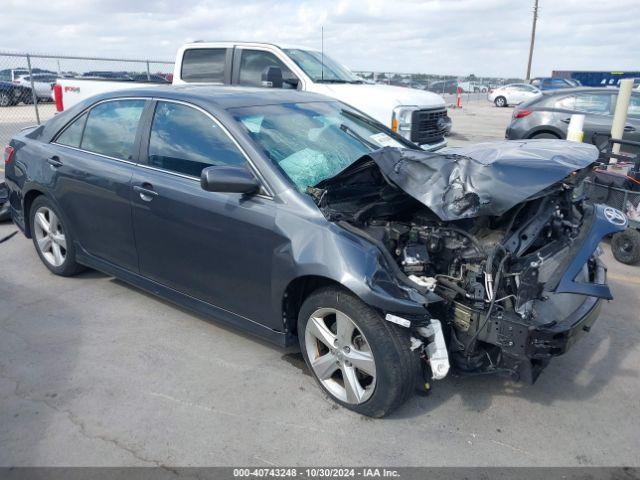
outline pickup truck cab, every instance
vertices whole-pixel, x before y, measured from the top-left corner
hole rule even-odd
[[[173,84],[194,83],[207,83],[256,87],[294,89],[322,94],[339,100],[367,114],[425,150],[435,150],[446,146],[445,134],[449,133],[451,126],[444,100],[434,93],[410,88],[366,83],[341,64],[319,51],[300,47],[287,47],[264,43],[218,42],[193,42],[185,45],[179,49],[174,67]]]
[[[452,129],[443,98],[435,93],[403,87],[367,83],[339,63],[319,51],[297,47],[283,47],[265,43],[220,42],[194,42],[182,46],[178,51],[174,67],[173,84],[202,84],[291,89],[322,94],[339,100],[363,112],[422,148],[431,151],[446,146],[445,136]],[[58,91],[61,97],[57,102],[59,110],[66,109],[93,95],[117,90],[148,86],[148,83],[77,79],[58,79]]]

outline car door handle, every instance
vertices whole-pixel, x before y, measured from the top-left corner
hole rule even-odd
[[[133,189],[136,193],[137,192],[142,200],[148,202],[152,201],[154,197],[158,196],[158,193],[151,188],[147,188],[140,186],[134,186]],[[151,187],[150,184],[149,187]]]
[[[563,119],[561,121],[567,124],[569,124],[571,119],[569,118],[571,117]]]
[[[627,132],[634,132],[636,129],[632,126],[627,125],[627,126],[624,127],[624,131]]]
[[[63,162],[57,156],[53,156],[49,158],[48,157],[47,161],[51,167],[56,168],[63,166]]]

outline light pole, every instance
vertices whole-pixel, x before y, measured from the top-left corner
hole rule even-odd
[[[533,19],[531,35],[528,63],[526,76],[526,80],[530,80],[531,67],[532,61],[533,51],[535,40],[536,25],[537,21],[538,11],[538,0],[535,0],[534,4],[533,13]]]

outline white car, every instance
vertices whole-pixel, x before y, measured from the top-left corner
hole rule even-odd
[[[53,86],[56,82],[57,78],[56,74],[42,73],[35,73],[33,76],[33,86],[39,101],[52,101],[52,90]],[[29,88],[31,88],[31,77],[28,75],[18,77],[17,83],[22,86]]]
[[[488,100],[494,103],[498,107],[506,107],[510,105],[516,105],[529,100],[542,93],[538,88],[531,85],[522,83],[515,83],[499,87],[494,89],[490,89],[488,93]]]

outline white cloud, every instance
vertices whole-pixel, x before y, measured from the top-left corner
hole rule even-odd
[[[179,44],[192,39],[255,40],[320,47],[320,29],[324,25],[326,53],[354,69],[496,76],[523,76],[526,68],[531,21],[532,0],[419,0],[324,1],[314,0],[246,1],[184,0],[180,1],[120,0],[59,0],[55,2],[32,2],[25,8],[24,0],[4,0],[0,31],[4,32],[1,50],[116,57],[172,59]],[[553,69],[640,70],[640,61],[634,37],[640,29],[640,2],[636,0],[618,0],[615,5],[599,0],[540,0],[540,13],[533,67],[534,75],[549,75]]]

